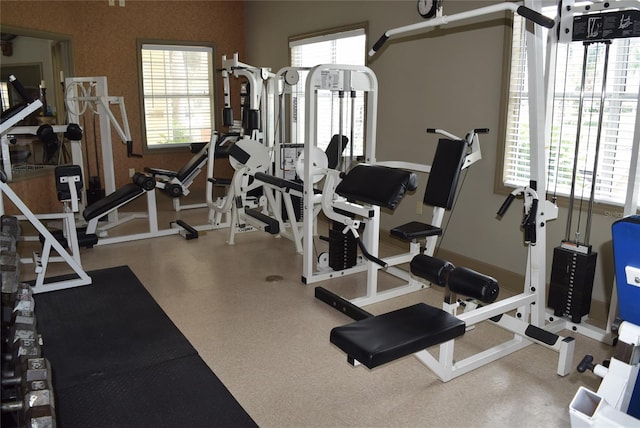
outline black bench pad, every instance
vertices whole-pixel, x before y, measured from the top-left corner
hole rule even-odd
[[[330,342],[337,346],[350,357],[358,361],[370,369],[458,337],[463,335],[465,331],[465,323],[442,309],[421,303],[414,305],[331,329]]]
[[[393,168],[377,165],[359,164],[350,170],[336,187],[335,192],[340,195],[350,200],[375,205],[393,210],[395,209],[404,196],[407,190],[415,190],[417,186],[417,178],[415,174],[401,169]]]
[[[94,218],[102,215],[114,208],[144,193],[144,189],[134,183],[129,183],[116,190],[116,191],[85,208],[83,212],[83,217],[87,222]]]

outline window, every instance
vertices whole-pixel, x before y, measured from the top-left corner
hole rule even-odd
[[[332,64],[365,65],[366,51],[366,32],[363,24],[354,28],[329,31],[320,35],[296,37],[290,40],[291,66],[296,67],[311,67],[321,64]],[[318,91],[318,133],[317,137],[318,147],[324,150],[329,143],[332,135],[339,133],[340,121],[340,100],[337,93],[330,91]],[[355,99],[348,101],[353,103],[353,118],[351,118],[351,105],[343,110],[344,116],[342,134],[350,138],[353,131],[353,149],[356,156],[364,156],[364,134],[365,110],[364,93],[356,93]],[[295,95],[291,115],[291,143],[304,143],[305,98],[304,94],[306,78],[309,72],[299,72],[300,79],[293,91]],[[349,94],[344,97],[348,98]]]
[[[545,148],[548,154],[547,177],[547,191],[560,196],[570,195],[576,143],[579,139],[579,150],[577,162],[575,197],[589,199],[593,180],[596,180],[594,197],[596,202],[622,206],[625,202],[632,143],[634,132],[640,80],[640,38],[612,39],[606,69],[605,101],[601,103],[602,86],[605,69],[605,43],[591,43],[585,55],[585,45],[581,42],[558,44],[550,147]],[[515,16],[511,49],[511,67],[502,179],[503,185],[513,187],[527,184],[529,177],[529,144],[527,74],[523,18]],[[582,71],[585,57],[586,61],[580,132],[578,136],[578,122],[582,84]],[[602,116],[600,144],[595,177],[593,173],[598,133],[599,116]],[[554,7],[545,15],[554,17]]]
[[[194,142],[209,142],[214,123],[214,94],[213,61],[214,49],[210,46],[199,46],[145,43],[139,42],[141,78],[141,92],[146,148],[151,149],[160,149],[185,145]]]

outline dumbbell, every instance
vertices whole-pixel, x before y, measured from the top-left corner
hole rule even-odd
[[[10,251],[15,252],[16,250],[16,237],[12,236],[10,233],[4,232],[0,232],[0,250],[3,251]]]
[[[14,395],[22,396],[28,392],[32,382],[43,380],[52,383],[52,373],[50,364],[47,359],[41,357],[39,358],[31,358],[25,360],[12,371],[3,371],[1,380],[0,380],[3,390],[3,401],[8,395],[8,390],[13,389],[18,392]]]
[[[16,288],[17,289],[14,293],[10,294],[7,293],[2,295],[3,299],[2,304],[2,327],[11,327],[16,321],[16,312],[21,312],[21,316],[25,316],[25,312],[31,312],[31,317],[34,318],[35,302],[33,296],[32,290],[30,285],[25,283],[19,283]]]
[[[42,340],[41,336],[36,329],[36,322],[35,313],[28,311],[15,311],[11,326],[3,328],[2,353],[2,357],[3,361],[17,364],[20,360],[24,359],[40,357],[41,353]]]
[[[6,215],[2,215],[0,218],[0,231],[7,233],[12,236],[17,240],[20,235],[20,228],[18,219],[14,216]]]
[[[53,390],[48,380],[36,380],[27,383],[27,390],[22,399],[12,401],[2,402],[0,408],[3,413],[15,413],[17,417],[19,426],[34,427],[55,427],[56,423],[55,418],[55,403]]]

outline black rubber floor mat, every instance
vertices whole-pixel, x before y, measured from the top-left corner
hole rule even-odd
[[[205,428],[214,427],[255,427],[255,423],[198,355],[193,355],[169,361],[129,373],[97,380],[93,382],[65,389],[57,393],[57,415],[61,425],[65,428],[155,427]]]
[[[256,426],[251,418],[198,355],[196,350],[182,334],[127,266],[89,272],[93,280],[92,285],[35,295],[35,309],[38,331],[43,337],[43,354],[51,362],[58,418],[62,427],[143,426],[165,427]]]

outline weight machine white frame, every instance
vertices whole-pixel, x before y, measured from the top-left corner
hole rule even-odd
[[[112,138],[112,127],[125,145],[132,140],[123,96],[109,96],[107,79],[104,75],[94,77],[66,77],[65,82],[65,104],[67,108],[68,119],[70,123],[79,123],[80,115],[84,113],[89,105],[96,105],[90,110],[99,116],[99,126],[102,163],[102,168],[105,191],[107,195],[116,191]],[[109,223],[116,225],[124,222],[119,219],[117,209],[108,215]],[[80,165],[83,177],[87,177],[84,170],[84,162],[80,161],[82,154],[80,150],[79,157],[73,157],[74,163]],[[119,123],[111,109],[111,105],[118,106],[122,124]],[[95,96],[84,93],[79,93],[78,87],[94,89]],[[86,194],[81,200],[81,210],[86,204]],[[95,168],[101,168],[97,164]]]
[[[439,357],[434,357],[427,350],[416,352],[415,356],[445,381],[503,357],[534,343],[541,344],[559,353],[557,373],[562,376],[570,373],[574,349],[574,340],[558,337],[554,344],[544,343],[528,330],[531,326],[535,331],[546,328],[544,315],[546,298],[545,285],[546,223],[557,218],[558,210],[554,203],[544,200],[539,202],[539,206],[533,226],[538,240],[529,245],[524,288],[522,293],[483,307],[473,305],[457,315],[458,303],[445,303],[443,308],[471,325],[501,315],[496,324],[513,334],[513,338],[498,345],[457,362],[453,360],[454,339],[439,346]],[[542,42],[542,32],[535,26],[533,32],[527,33],[528,45],[530,104],[530,137],[532,148],[531,174],[532,186],[537,185],[537,192],[529,186],[515,190],[525,195],[525,208],[533,206],[532,201],[538,199],[538,194],[545,195],[545,160],[544,128],[548,118],[544,93],[539,83],[543,81]],[[503,11],[509,11],[525,14],[531,18],[550,26],[549,20],[535,11],[540,10],[538,1],[529,1],[527,10],[522,10],[518,4],[503,3],[450,16],[439,16],[429,21],[389,30],[379,39],[370,53],[371,56],[392,36],[399,36],[451,22]],[[378,250],[377,241],[371,242],[373,237],[372,229],[378,230],[379,207],[371,207],[371,214],[363,212],[357,214],[372,220],[367,226],[363,240],[375,257]],[[307,84],[307,95],[310,100],[307,115],[307,138],[313,142],[315,130],[312,90],[323,86],[310,79]],[[367,146],[367,162],[375,163],[375,103],[368,113],[374,115],[367,123],[374,131],[372,144]],[[312,172],[308,157],[305,161],[305,209],[309,209],[310,193],[307,188]],[[370,278],[380,267],[369,260],[367,265]],[[357,228],[358,224],[346,216],[341,216],[348,228]],[[353,213],[357,213],[347,201],[336,207]],[[373,303],[370,298],[356,299],[353,303],[360,305]],[[311,262],[310,254],[305,253],[305,275]],[[307,225],[305,229],[305,244],[309,242],[310,229]],[[506,314],[515,310],[517,317]],[[305,147],[305,155],[309,154],[309,148]],[[338,222],[338,215],[333,215]],[[331,209],[336,205],[333,201]]]
[[[576,15],[587,15],[632,8],[636,10],[640,10],[640,0],[617,0],[613,2],[605,2],[595,1],[578,3],[574,0],[561,0],[562,12],[558,25],[560,26],[559,38],[555,37],[556,33],[552,31],[549,32],[546,62],[548,71],[545,80],[546,86],[547,108],[551,112],[554,95],[554,81],[556,64],[555,62],[558,43],[572,43],[573,20]],[[595,340],[612,345],[613,339],[611,329],[617,313],[617,297],[614,279],[607,319],[606,327],[603,329],[587,323],[574,323],[570,320],[557,317],[551,311],[547,311],[546,317],[549,322],[548,329],[552,331],[559,331],[563,329],[574,331]],[[639,157],[640,145],[640,92],[638,93],[637,111],[631,155],[626,197],[623,214],[625,216],[637,213],[638,197],[640,190],[640,161]],[[552,126],[550,113],[545,126],[545,138],[550,139]]]
[[[4,215],[4,195],[8,198],[22,214],[18,219],[23,220],[28,220],[44,239],[42,253],[34,252],[33,258],[20,258],[21,263],[31,263],[35,265],[36,280],[32,289],[34,293],[39,293],[64,289],[91,284],[92,280],[81,267],[77,238],[75,231],[75,213],[78,207],[72,202],[77,201],[78,197],[75,184],[72,179],[69,185],[72,204],[72,209],[58,214],[44,214],[36,216],[26,205],[7,183],[9,175],[0,171],[0,215]],[[47,267],[49,262],[57,262],[60,261],[65,262],[77,276],[77,278],[66,279],[45,283]],[[73,231],[69,235],[68,240],[72,253],[68,252],[43,224],[39,218],[61,220],[66,231]],[[31,109],[25,109],[7,122],[7,126],[2,129],[3,150],[4,152],[4,142],[8,133],[13,129],[10,125],[18,122],[33,112]],[[53,249],[58,253],[58,257],[50,255]]]

